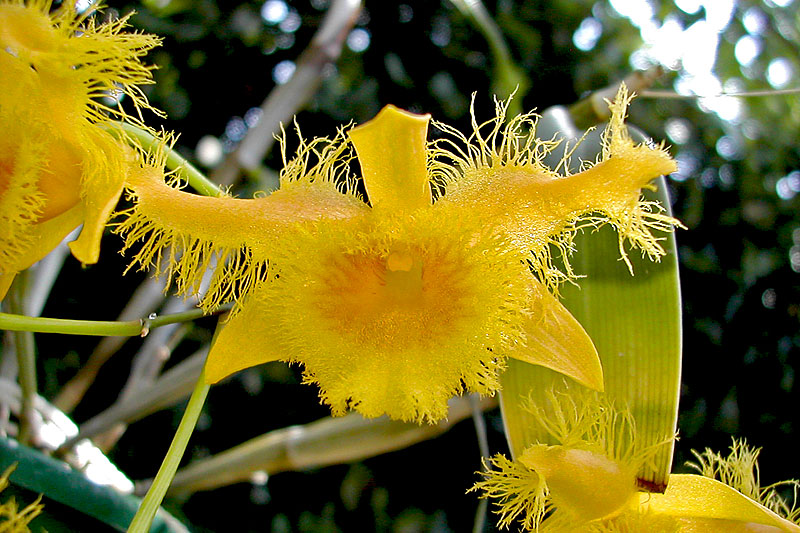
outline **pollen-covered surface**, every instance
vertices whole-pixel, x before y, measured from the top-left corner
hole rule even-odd
[[[286,238],[294,239],[275,259],[277,278],[260,297],[275,329],[274,340],[286,351],[283,358],[304,364],[306,381],[319,384],[321,398],[338,415],[353,407],[369,418],[386,414],[397,419],[432,422],[447,416],[447,400],[464,389],[491,395],[498,387],[498,376],[511,346],[522,344],[519,325],[527,299],[523,264],[496,236],[475,234],[475,227],[462,227],[469,221],[453,220],[445,227],[435,223],[426,209],[411,218],[386,220],[369,217],[338,228],[321,225]]]
[[[602,394],[580,389],[569,395],[563,393],[549,392],[547,405],[529,405],[528,408],[542,426],[559,445],[534,444],[525,449],[517,461],[494,461],[499,470],[490,472],[486,480],[475,485],[474,490],[483,490],[482,497],[499,498],[497,512],[506,525],[512,521],[509,514],[512,510],[523,509],[518,504],[508,507],[519,495],[498,497],[498,487],[492,484],[492,480],[503,480],[511,472],[527,469],[543,480],[546,490],[540,492],[541,501],[527,506],[527,514],[518,517],[527,530],[567,531],[576,531],[593,521],[610,519],[626,511],[637,500],[636,473],[643,464],[652,459],[659,446],[672,441],[670,436],[655,445],[643,446],[637,437],[633,418],[628,411],[616,407]],[[552,512],[547,516],[535,510],[545,508]]]

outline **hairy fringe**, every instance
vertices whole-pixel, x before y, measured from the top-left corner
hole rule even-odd
[[[572,145],[555,139],[543,140],[536,137],[536,127],[539,116],[533,113],[522,114],[506,121],[510,100],[495,100],[495,117],[479,124],[474,113],[475,99],[473,95],[470,111],[472,119],[472,132],[468,137],[451,126],[435,121],[434,125],[448,136],[429,143],[429,172],[435,197],[442,197],[450,185],[458,181],[466,171],[499,167],[510,168],[523,167],[553,178],[570,177],[570,162],[575,150],[589,132]],[[579,230],[590,229],[594,231],[609,223],[618,233],[620,256],[632,274],[633,270],[625,245],[640,249],[650,260],[659,261],[666,253],[660,242],[665,239],[653,236],[653,231],[670,232],[676,227],[685,228],[678,220],[666,214],[660,203],[639,198],[635,204],[617,212],[599,210],[567,221],[560,234],[550,236],[544,246],[538,250],[532,250],[528,262],[531,270],[550,292],[558,296],[560,286],[565,282],[573,282],[579,277],[574,273],[569,260],[575,249],[572,239]],[[627,108],[634,95],[623,90],[614,102],[609,102],[612,112],[612,119],[602,136],[602,150],[596,162],[582,161],[580,171],[587,170],[596,164],[611,158],[614,146],[633,145],[624,123]],[[555,168],[551,169],[544,164],[544,159],[563,144],[563,154]],[[553,259],[554,254],[560,258],[560,266],[555,265]]]
[[[552,512],[553,506],[549,497],[549,490],[543,478],[517,461],[510,460],[500,453],[493,457],[483,459],[483,470],[476,472],[485,479],[476,483],[466,492],[482,491],[479,497],[483,499],[492,498],[497,500],[495,513],[499,515],[498,528],[507,529],[518,517],[527,531],[538,531],[539,526],[546,516]]]
[[[196,295],[205,292],[198,305],[207,313],[230,300],[236,302],[230,317],[239,312],[245,298],[257,286],[275,277],[269,258],[257,256],[247,244],[237,247],[221,245],[198,235],[184,233],[149,219],[138,207],[135,188],[128,188],[128,197],[134,201],[135,206],[117,214],[124,220],[115,224],[115,232],[124,236],[123,252],[139,241],[141,246],[126,270],[145,270],[152,265],[158,274],[167,277],[167,291],[173,284],[177,294]],[[279,138],[284,165],[280,174],[281,186],[300,181],[333,183],[344,194],[355,195],[356,183],[349,171],[349,163],[355,156],[346,136],[346,130],[342,127],[333,139],[319,137],[307,142],[297,129],[300,144],[294,158],[287,159],[285,135]],[[167,135],[160,146],[149,152],[143,152],[144,166],[163,170],[167,157],[166,148],[176,142],[174,137]],[[180,189],[184,184],[178,169],[166,173],[160,172],[167,186]],[[206,276],[207,270],[213,270],[209,280]],[[208,287],[203,290],[207,279]]]
[[[739,439],[733,438],[729,454],[726,458],[719,453],[707,448],[703,453],[691,450],[697,461],[685,463],[703,476],[718,480],[735,489],[744,495],[754,500],[789,521],[796,523],[800,520],[800,506],[798,506],[798,491],[800,491],[800,480],[792,479],[775,483],[765,487],[761,487],[759,467],[757,462],[761,449],[748,445],[745,439]],[[792,498],[788,499],[780,493],[780,489],[791,490]]]

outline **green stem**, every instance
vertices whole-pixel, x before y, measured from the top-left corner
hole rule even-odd
[[[152,149],[163,144],[163,149],[167,155],[166,165],[169,170],[179,169],[184,178],[188,181],[189,185],[199,193],[205,196],[219,197],[224,194],[218,185],[210,180],[200,171],[173,149],[163,140],[155,137],[147,131],[130,124],[121,122],[116,124],[129,135],[142,143],[143,148]]]
[[[200,414],[210,386],[205,383],[204,370],[200,376],[193,391],[183,416],[168,451],[156,476],[146,495],[143,499],[128,529],[128,533],[146,533],[150,531],[151,525],[178,467]]]
[[[28,331],[17,331],[14,336],[18,368],[18,376],[21,392],[21,400],[20,425],[18,440],[23,445],[29,444],[35,433],[33,423],[35,413],[34,402],[37,392],[35,345],[33,334]],[[10,310],[17,312],[24,312],[24,304],[30,275],[28,269],[17,275],[12,288],[9,302]]]
[[[16,314],[0,313],[0,330],[98,336],[145,336],[151,329],[175,323],[186,322],[205,316],[201,309],[194,309],[188,311],[160,316],[150,319],[142,319],[127,321],[98,321],[32,317]],[[214,314],[228,310],[230,306],[223,306],[213,312]]]

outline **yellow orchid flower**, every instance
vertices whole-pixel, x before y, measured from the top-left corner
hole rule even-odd
[[[160,42],[154,36],[122,32],[128,17],[98,26],[92,19],[78,13],[68,2],[51,14],[50,0],[0,0],[0,127],[4,134],[0,142],[0,300],[4,296],[15,275],[43,257],[71,231],[83,222],[83,229],[78,239],[70,244],[73,255],[85,264],[97,262],[103,229],[121,194],[125,177],[138,158],[112,132],[115,118],[140,124],[140,120],[102,103],[101,97],[122,93],[130,97],[137,112],[149,106],[136,84],[151,83],[150,69],[140,63],[140,57]]]
[[[551,368],[593,389],[602,389],[602,372],[595,349],[583,329],[554,296],[560,282],[575,277],[566,262],[576,230],[610,223],[620,231],[620,251],[625,240],[656,259],[664,253],[651,229],[668,231],[678,222],[662,213],[658,205],[640,200],[640,192],[655,177],[675,170],[675,164],[663,148],[633,144],[623,123],[630,96],[623,87],[612,107],[613,119],[605,134],[602,160],[575,175],[561,175],[541,163],[557,144],[534,138],[535,115],[522,115],[506,123],[506,102],[497,103],[497,117],[475,128],[469,139],[442,123],[434,123],[445,135],[435,142],[426,141],[430,115],[415,115],[387,105],[372,121],[328,139],[301,140],[297,156],[282,168],[280,190],[256,199],[202,198],[183,192],[146,171],[134,174],[129,184],[135,204],[117,230],[126,237],[126,247],[144,241],[132,264],[166,271],[181,293],[199,292],[204,270],[216,261],[217,267],[200,305],[209,310],[230,299],[238,302],[209,354],[205,376],[211,384],[241,369],[276,359],[304,364],[306,382],[319,384],[321,398],[337,416],[351,407],[369,418],[386,414],[395,419],[433,422],[447,416],[446,399],[464,389],[490,395],[499,388],[498,375],[508,357]],[[551,248],[557,249],[567,265],[563,272],[554,265]],[[356,157],[361,169],[361,183],[348,172],[350,164]],[[362,182],[369,205],[356,191]]]
[[[13,496],[0,503],[0,530],[4,533],[30,533],[29,523],[42,513],[44,505],[41,501],[43,495],[39,495],[37,499],[21,509]],[[15,467],[11,466],[4,471],[0,478],[0,492],[4,491],[9,485],[9,478]]]
[[[485,479],[475,484],[469,491],[481,491],[480,497],[497,499],[500,528],[506,528],[518,519],[526,531],[576,531],[589,525],[618,515],[638,501],[637,474],[641,467],[654,457],[659,447],[673,442],[671,437],[664,437],[660,442],[644,443],[637,435],[634,419],[629,411],[617,408],[604,395],[576,389],[568,394],[549,391],[547,395],[548,410],[530,403],[526,407],[558,445],[534,444],[526,448],[514,462],[499,454],[485,462],[485,471],[479,472]]]
[[[689,533],[800,532],[800,509],[781,495],[780,489],[787,488],[796,497],[800,482],[792,480],[761,488],[756,461],[760,450],[751,448],[743,441],[734,440],[728,458],[708,450],[701,454],[693,452],[699,463],[688,463],[701,474],[671,474],[664,494],[639,491],[636,475],[643,464],[652,459],[659,447],[673,442],[668,437],[654,443],[642,443],[631,414],[611,404],[601,394],[584,392],[548,393],[548,410],[532,404],[528,407],[545,430],[560,444],[552,446],[541,444],[530,445],[514,462],[500,454],[488,460],[486,472],[479,472],[485,479],[475,484],[469,491],[481,491],[481,497],[496,499],[500,528],[506,528],[518,520],[526,531],[566,531],[580,533]]]

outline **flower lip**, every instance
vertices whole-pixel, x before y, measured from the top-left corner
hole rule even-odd
[[[445,332],[462,329],[457,323],[471,318],[468,304],[470,297],[468,288],[469,268],[456,256],[440,250],[423,250],[408,248],[406,252],[393,251],[387,254],[377,249],[332,256],[325,260],[320,271],[322,282],[318,284],[315,298],[320,316],[332,329],[358,343],[399,352],[411,346],[437,346],[446,340],[440,336]]]

